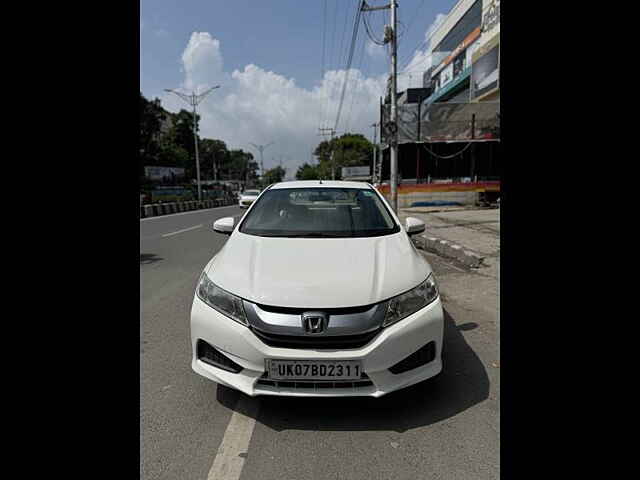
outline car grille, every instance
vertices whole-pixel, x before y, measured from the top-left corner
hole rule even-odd
[[[303,308],[285,307],[257,304],[256,304],[260,309],[268,312],[286,314],[299,315],[312,310],[317,310],[317,308]],[[336,308],[320,308],[321,311],[329,315],[342,315],[362,313],[371,310],[374,304],[354,307]]]
[[[338,336],[304,336],[284,335],[268,333],[257,329],[254,327],[250,329],[262,342],[269,346],[281,348],[302,349],[354,349],[363,347],[375,338],[382,329],[379,329],[361,334]]]
[[[286,388],[300,390],[334,389],[347,388],[355,389],[354,388],[372,387],[373,383],[369,378],[366,373],[362,372],[360,380],[325,381],[316,380],[308,381],[297,381],[271,380],[268,376],[268,372],[265,372],[261,378],[256,382],[258,385],[277,388]]]

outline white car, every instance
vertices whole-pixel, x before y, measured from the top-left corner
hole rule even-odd
[[[224,246],[205,267],[195,292],[191,312],[192,367],[195,372],[222,385],[239,390],[248,395],[328,396],[380,396],[436,376],[442,371],[443,310],[435,278],[429,264],[413,245],[410,236],[425,231],[424,222],[408,217],[403,226],[384,198],[369,184],[358,182],[328,181],[297,181],[275,184],[265,189],[236,225],[233,217],[218,219],[213,226],[214,231],[230,236]]]
[[[260,190],[246,190],[240,194],[239,199],[239,208],[248,208],[257,198],[260,194]]]

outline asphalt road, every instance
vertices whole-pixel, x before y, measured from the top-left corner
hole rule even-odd
[[[244,213],[235,206],[140,220],[140,340],[141,370],[140,437],[141,475],[142,479],[207,479],[217,456],[229,455],[235,440],[241,451],[231,453],[242,460],[238,477],[244,480],[291,479],[493,479],[499,478],[499,352],[493,304],[495,297],[462,295],[472,290],[482,292],[489,277],[465,270],[432,255],[427,255],[439,281],[447,315],[445,330],[445,368],[439,379],[400,391],[378,399],[306,399],[267,397],[249,398],[217,385],[195,374],[190,367],[189,311],[198,277],[206,263],[228,238],[211,231],[215,219]],[[240,405],[252,405],[246,448],[239,439],[243,426],[236,423]]]

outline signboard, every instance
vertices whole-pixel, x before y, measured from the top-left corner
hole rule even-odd
[[[145,175],[148,179],[153,180],[166,181],[184,177],[185,175],[185,168],[170,167],[145,166]]]
[[[470,98],[474,100],[495,90],[499,87],[499,54],[500,46],[499,41],[489,41],[487,47],[490,48],[486,51],[484,47],[477,52],[478,56],[474,55],[474,62],[472,67],[471,82],[471,89]]]
[[[367,176],[370,175],[370,166],[359,166],[357,167],[342,167],[342,178],[351,177]]]
[[[484,37],[488,33],[492,35],[499,32],[500,16],[500,0],[493,0],[484,5],[481,29]],[[499,31],[495,32],[492,31],[497,26]]]
[[[477,27],[464,39],[462,43],[457,46],[443,61],[438,67],[434,69],[434,75],[443,70],[446,66],[450,64],[456,56],[461,53],[476,41],[480,37],[481,31],[480,27]]]
[[[442,88],[453,79],[453,66],[454,65],[450,64],[443,70],[440,76],[440,88]]]

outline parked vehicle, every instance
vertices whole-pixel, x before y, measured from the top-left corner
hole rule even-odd
[[[409,236],[425,231],[425,223],[410,217],[402,224],[382,195],[367,183],[334,181],[297,181],[272,185],[260,194],[242,218],[230,217],[216,220],[213,231],[230,236],[224,246],[206,265],[196,288],[191,311],[192,368],[197,373],[222,385],[239,390],[248,395],[332,396],[380,396],[436,376],[442,371],[443,310],[432,268],[414,246]]]
[[[256,200],[260,193],[260,190],[246,190],[240,195],[239,202],[239,208],[247,208]]]

